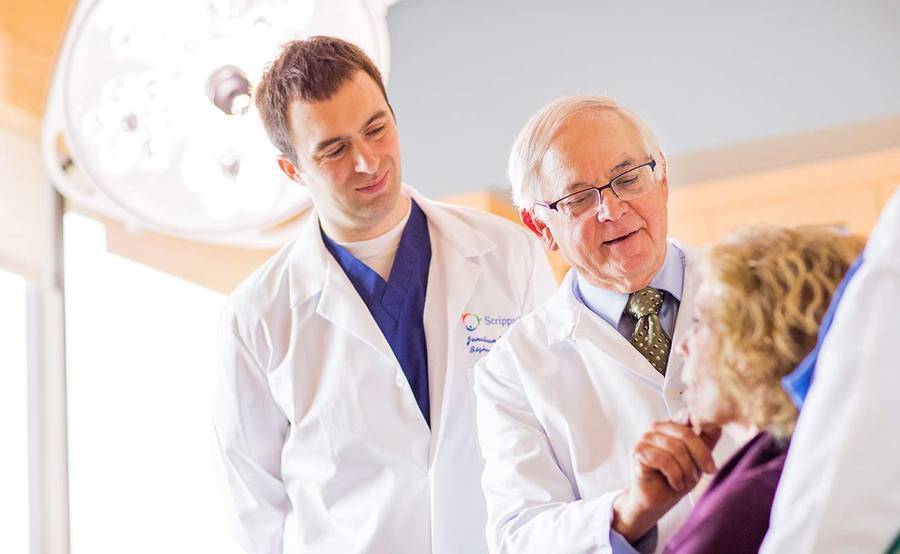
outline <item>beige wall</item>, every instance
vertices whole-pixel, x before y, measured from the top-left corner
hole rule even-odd
[[[900,184],[900,148],[766,171],[671,188],[670,196],[670,236],[695,245],[710,244],[734,228],[759,223],[794,225],[818,224],[842,226],[852,232],[868,234],[886,200]],[[22,135],[0,130],[0,267],[36,279],[45,255],[42,219],[44,178],[35,141]],[[105,220],[109,251],[226,294],[271,254],[272,250],[255,250],[205,244],[144,231],[133,231],[114,221]],[[502,191],[487,191],[444,199],[478,208],[518,221],[517,215]],[[548,256],[559,278],[568,268],[557,252]]]
[[[703,245],[713,243],[735,228],[755,224],[798,225],[828,225],[841,227],[851,232],[866,235],[870,232],[883,206],[900,182],[900,147],[881,151],[798,165],[781,169],[707,181],[684,187],[671,188],[669,208],[670,218],[670,235],[691,244]]]
[[[900,184],[900,148],[889,148],[880,151],[834,158],[822,161],[795,164],[771,170],[748,172],[737,176],[708,179],[689,185],[671,186],[669,201],[669,236],[691,245],[700,246],[712,244],[736,228],[757,224],[788,225],[824,225],[837,226],[858,234],[868,235],[882,208]],[[518,216],[504,193],[476,193],[454,197],[448,200],[487,210],[518,222]],[[720,152],[712,152],[703,157],[693,155],[689,171],[681,172],[682,176],[703,166],[713,166]],[[557,251],[547,255],[559,280],[564,276],[569,267]],[[754,148],[746,148],[744,154],[749,155]],[[737,159],[736,155],[729,149],[728,156]]]
[[[835,225],[863,235],[868,234],[887,200],[900,183],[900,148],[880,151],[708,181],[671,188],[669,204],[669,235],[691,245],[709,245],[737,227],[756,224],[807,225]],[[222,292],[228,292],[266,258],[272,252],[206,245],[147,232],[136,234],[115,223],[107,224],[110,250],[162,270]],[[486,191],[450,197],[443,200],[485,210],[518,222],[518,216],[504,191]],[[569,268],[557,251],[547,254],[557,276],[560,280]]]

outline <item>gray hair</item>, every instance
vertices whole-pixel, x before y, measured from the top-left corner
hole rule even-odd
[[[513,145],[508,162],[508,175],[512,188],[512,200],[518,209],[529,209],[537,198],[540,190],[539,166],[553,139],[565,124],[572,118],[578,115],[595,113],[610,110],[620,114],[635,125],[651,155],[656,155],[659,151],[658,142],[649,128],[638,116],[609,97],[601,96],[566,96],[552,101],[530,118],[518,135]]]

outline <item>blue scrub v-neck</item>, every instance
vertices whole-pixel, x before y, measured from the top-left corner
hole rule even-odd
[[[403,232],[387,281],[343,247],[332,240],[320,229],[326,247],[344,271],[363,301],[391,348],[405,375],[426,423],[430,426],[430,405],[427,356],[423,317],[431,253],[430,237],[426,217],[415,201],[411,199],[411,212]]]

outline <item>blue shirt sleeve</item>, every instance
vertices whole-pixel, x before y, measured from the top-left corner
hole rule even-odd
[[[651,554],[656,548],[658,540],[658,527],[656,525],[642,537],[633,545],[626,540],[623,536],[611,528],[609,532],[609,541],[613,554]]]

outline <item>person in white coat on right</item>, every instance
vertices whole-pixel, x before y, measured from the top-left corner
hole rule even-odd
[[[811,357],[785,383],[788,390],[802,407],[775,499],[769,529],[760,551],[767,554],[793,553],[900,552],[900,349],[900,188],[883,211],[852,276],[844,282],[843,295],[833,301],[833,321]]]
[[[522,220],[552,250],[559,250],[573,268],[554,297],[512,327],[475,369],[478,434],[486,466],[482,480],[488,507],[487,539],[493,553],[591,553],[618,550],[656,551],[692,509],[687,495],[702,474],[716,471],[710,448],[718,436],[696,436],[688,425],[671,422],[684,410],[683,357],[669,346],[690,328],[693,298],[699,283],[696,252],[667,240],[667,181],[665,160],[652,133],[638,117],[606,97],[566,97],[550,103],[529,121],[516,140],[510,159],[510,177]],[[651,428],[655,432],[654,446],[642,452],[633,451],[640,438]],[[720,462],[733,452],[735,445],[723,437],[715,451]],[[659,486],[661,478],[671,483],[673,488]],[[643,477],[631,482],[636,471]]]

